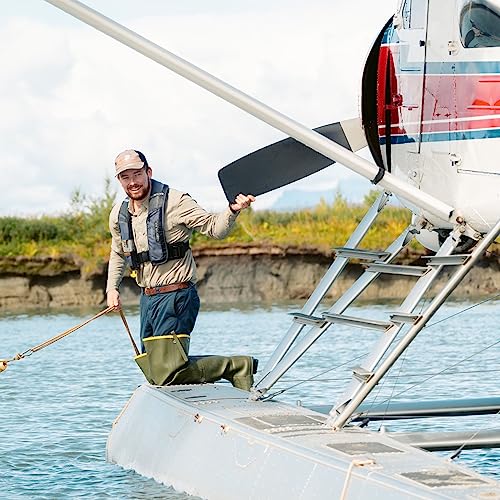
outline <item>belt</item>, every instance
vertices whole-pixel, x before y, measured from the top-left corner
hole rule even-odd
[[[145,295],[150,296],[163,293],[167,293],[182,289],[185,289],[189,287],[189,282],[180,282],[162,286],[150,288],[144,288],[143,291]]]

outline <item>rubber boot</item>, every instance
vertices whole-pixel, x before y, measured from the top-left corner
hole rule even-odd
[[[235,387],[248,392],[253,384],[253,358],[249,356],[204,356],[198,358],[192,357],[187,365],[178,370],[174,376],[168,383],[169,385],[184,384],[212,383],[222,379],[228,380]]]
[[[187,354],[189,347],[190,337],[186,334],[178,334],[172,333],[167,335],[149,337],[144,339],[144,344],[146,353],[135,357],[135,359],[139,367],[143,372],[148,382],[154,385],[164,385],[170,382],[178,370],[188,364],[188,359]]]
[[[222,377],[230,382],[235,387],[249,392],[253,384],[253,358],[249,356],[232,356],[227,359],[229,359],[229,363]]]

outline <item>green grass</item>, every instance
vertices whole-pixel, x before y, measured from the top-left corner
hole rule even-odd
[[[242,243],[267,244],[286,246],[303,246],[312,247],[322,251],[327,251],[335,247],[343,246],[368,209],[369,203],[355,204],[350,204],[340,195],[338,195],[332,205],[322,201],[314,208],[290,212],[256,211],[249,210],[242,212],[238,219],[237,227],[224,242],[236,244]],[[388,207],[382,213],[363,241],[363,247],[381,249],[386,247],[409,224],[411,216],[407,210],[395,207]],[[194,239],[194,244],[216,245],[220,243],[198,234]]]
[[[99,199],[88,198],[77,191],[73,194],[71,209],[67,214],[56,216],[43,216],[34,218],[0,217],[0,257],[50,257],[55,260],[59,257],[71,258],[78,263],[84,275],[102,271],[108,260],[110,236],[108,228],[108,216],[116,196],[107,179],[105,193]],[[370,193],[361,204],[349,204],[339,193],[332,205],[322,201],[312,209],[284,212],[246,210],[238,217],[237,224],[230,236],[224,240],[214,240],[196,233],[192,239],[192,247],[251,244],[256,245],[276,245],[286,247],[308,247],[327,252],[334,247],[343,246],[373,200],[374,193]],[[363,248],[384,249],[409,223],[410,215],[407,210],[396,207],[388,207],[382,213],[363,241]]]
[[[71,207],[67,214],[56,216],[45,216],[25,218],[15,217],[0,217],[0,257],[48,257],[55,259],[60,257],[71,258],[80,265],[81,270],[86,274],[101,271],[108,260],[110,234],[108,228],[108,216],[117,194],[111,190],[109,178],[106,180],[105,194],[98,198],[90,198],[77,191],[72,194]]]

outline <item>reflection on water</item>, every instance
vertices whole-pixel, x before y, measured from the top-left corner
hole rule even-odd
[[[113,314],[99,319],[64,339],[27,359],[12,364],[0,377],[2,416],[0,420],[0,490],[5,498],[59,498],[81,496],[99,498],[180,499],[189,497],[131,472],[105,462],[105,443],[112,422],[142,378],[132,359],[133,352],[118,315]],[[497,328],[500,302],[488,303],[425,330],[375,391],[370,400],[377,404],[391,398],[399,400],[434,399],[498,396],[498,345],[481,352],[486,347],[500,341]],[[377,334],[338,326],[326,333],[274,389],[290,388],[279,398],[291,402],[301,401],[303,405],[333,403],[342,391],[355,359],[363,355]],[[191,345],[191,353],[248,353],[260,358],[261,368],[290,323],[285,313],[298,310],[298,306],[292,304],[266,307],[222,308],[205,309],[199,318]],[[1,316],[0,357],[6,357],[25,350],[95,314],[95,310],[80,310],[57,313]],[[386,424],[390,430],[460,430],[500,428],[500,419],[497,415],[452,419],[437,419]],[[480,472],[500,479],[498,450],[464,451],[458,461]],[[376,304],[358,309],[351,314],[383,320],[385,308]],[[470,304],[452,303],[444,308],[433,322],[462,310]],[[132,332],[138,332],[138,309],[126,309]]]

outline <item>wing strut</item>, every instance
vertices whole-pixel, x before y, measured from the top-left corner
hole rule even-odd
[[[161,47],[76,0],[44,0],[56,7],[153,60],[263,121],[276,128],[329,158],[338,162],[370,180],[377,179],[378,167],[296,121],[275,110]],[[395,194],[444,221],[449,221],[453,214],[454,208],[392,175],[387,173],[379,183],[382,188]]]

